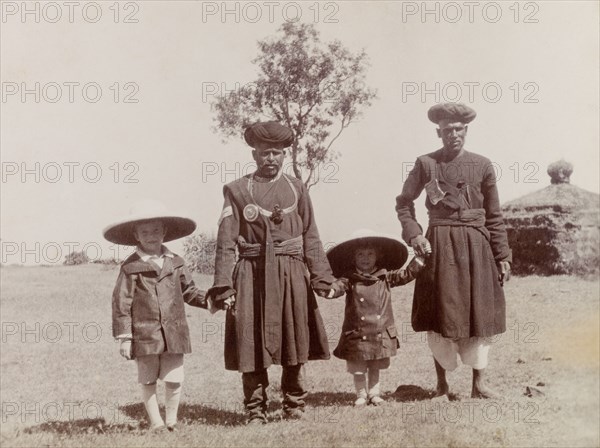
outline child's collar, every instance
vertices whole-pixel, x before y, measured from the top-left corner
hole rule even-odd
[[[358,274],[367,276],[372,275],[373,275],[379,271],[379,269],[375,266],[371,272],[364,272],[360,270],[357,268],[355,268],[355,270]]]
[[[352,272],[349,277],[356,281],[370,282],[374,282],[385,276],[388,271],[384,268],[380,268],[382,269],[377,269],[371,273],[367,274],[363,273],[357,269]]]
[[[154,258],[160,258],[165,257],[174,258],[174,254],[165,246],[161,244],[161,254],[159,255],[154,255],[145,253],[142,249],[138,247],[137,252],[138,255],[142,261],[146,262],[151,259]]]
[[[125,260],[122,265],[122,269],[125,274],[132,274],[146,272],[155,272],[159,274],[162,272],[168,274],[185,265],[183,258],[167,250],[160,255],[172,258],[172,263],[167,263],[172,266],[172,268],[159,270],[157,266],[153,263],[150,263],[142,259],[139,251],[136,251]]]

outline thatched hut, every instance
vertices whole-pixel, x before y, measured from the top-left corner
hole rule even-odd
[[[547,170],[551,178],[551,184],[545,188],[509,202],[502,207],[507,228],[509,243],[513,251],[513,272],[518,275],[540,275],[573,274],[582,275],[599,274],[600,232],[600,196],[570,184],[570,176],[574,168],[568,162],[561,160],[550,165]]]

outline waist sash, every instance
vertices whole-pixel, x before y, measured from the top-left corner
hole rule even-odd
[[[485,226],[486,212],[484,208],[480,208],[476,209],[467,209],[456,212],[449,213],[444,211],[432,210],[429,211],[429,227],[444,226],[463,226],[476,228],[478,230],[485,236],[488,241],[490,240],[490,235],[488,230]]]
[[[297,236],[299,237],[292,238],[273,245],[274,254],[278,255],[299,256],[303,256],[303,241],[302,236]],[[247,243],[243,237],[238,238],[238,247],[240,258],[254,258],[264,256],[266,252],[265,246],[259,243]]]
[[[264,345],[271,356],[275,356],[280,347],[282,336],[282,303],[281,292],[279,288],[278,269],[275,258],[282,255],[300,257],[303,253],[303,240],[302,235],[279,243],[273,243],[269,223],[265,222],[265,244],[255,243],[247,243],[243,237],[238,238],[238,248],[241,259],[264,257],[264,318],[262,332]]]

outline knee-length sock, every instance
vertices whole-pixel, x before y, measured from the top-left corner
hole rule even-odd
[[[361,373],[359,374],[353,374],[355,388],[357,396],[357,398],[362,398],[366,399],[367,397],[366,384],[366,375]]]
[[[380,370],[377,368],[369,367],[368,372],[368,377],[369,397],[380,396],[380,387],[379,376]]]
[[[146,409],[150,422],[151,427],[154,428],[159,427],[164,425],[164,422],[160,414],[158,404],[156,393],[156,383],[151,384],[142,384],[142,394],[144,405]]]
[[[166,422],[167,426],[174,426],[177,422],[177,417],[181,394],[182,388],[182,383],[169,382],[165,382],[165,400],[166,418]]]

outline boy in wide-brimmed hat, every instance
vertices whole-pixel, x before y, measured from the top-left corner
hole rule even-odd
[[[347,360],[347,371],[353,375],[357,397],[354,406],[362,406],[366,404],[379,405],[384,401],[380,395],[379,373],[381,369],[387,369],[390,364],[390,357],[395,355],[399,346],[392,308],[390,288],[406,284],[413,280],[424,265],[424,259],[416,256],[406,269],[401,269],[407,258],[407,249],[402,243],[392,238],[375,235],[372,231],[362,230],[355,232],[352,238],[339,244],[328,251],[327,256],[335,276],[342,276],[347,286],[345,314],[340,341],[333,353],[336,357]]]
[[[171,215],[162,204],[149,200],[136,203],[127,218],[107,227],[103,233],[107,240],[116,244],[137,246],[137,251],[122,263],[112,298],[113,336],[121,341],[120,352],[123,357],[136,360],[138,369],[138,380],[142,387],[143,400],[153,430],[162,429],[165,425],[160,414],[156,394],[156,382],[159,378],[165,382],[166,428],[171,431],[175,429],[184,373],[183,368],[183,355],[191,352],[190,335],[185,315],[184,302],[193,306],[209,308],[204,292],[196,288],[182,258],[168,250],[162,243],[190,235],[197,226],[191,219]]]

